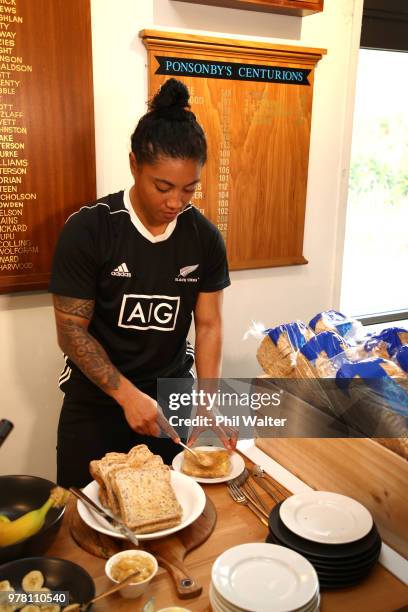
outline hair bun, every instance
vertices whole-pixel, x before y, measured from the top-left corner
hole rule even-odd
[[[185,84],[178,80],[173,78],[170,78],[162,85],[160,89],[149,103],[149,109],[152,111],[160,111],[160,114],[165,114],[167,111],[169,115],[178,114],[177,112],[183,111],[187,108],[189,108],[189,91]]]

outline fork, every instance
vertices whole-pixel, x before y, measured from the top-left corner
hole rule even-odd
[[[231,496],[234,501],[240,504],[246,505],[258,518],[264,525],[268,527],[268,522],[262,514],[251,501],[250,502],[247,498],[240,490],[236,485],[228,485],[228,489]]]

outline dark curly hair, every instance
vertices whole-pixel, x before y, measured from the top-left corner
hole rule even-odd
[[[205,135],[194,114],[189,108],[189,92],[186,86],[181,81],[171,78],[166,81],[148,104],[149,111],[140,119],[131,138],[131,148],[138,163],[154,163],[160,156],[175,158],[198,160],[203,165],[207,160],[207,147]]]

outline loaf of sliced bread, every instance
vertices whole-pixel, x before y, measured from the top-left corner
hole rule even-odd
[[[171,485],[170,468],[163,463],[161,456],[152,453],[145,444],[134,446],[128,453],[107,453],[102,459],[91,461],[90,466],[90,473],[99,484],[99,498],[102,505],[118,516],[132,529],[137,533],[149,533],[173,527],[181,522],[182,510]]]
[[[126,525],[137,533],[148,533],[178,524],[182,517],[182,509],[171,486],[171,478],[169,466],[160,465],[149,469],[141,469],[123,468],[114,472],[111,477],[111,485],[120,509],[120,514]]]

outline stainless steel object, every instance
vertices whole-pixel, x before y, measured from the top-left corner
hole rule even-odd
[[[257,517],[262,523],[264,525],[268,528],[268,522],[261,512],[260,512],[252,502],[250,502],[236,485],[229,485],[228,489],[231,496],[234,501],[240,504],[246,505]]]
[[[247,500],[249,502],[267,519],[269,518],[269,512],[265,511],[263,507],[250,495],[244,487],[240,487],[237,485],[228,485],[232,488],[238,493],[244,496]]]
[[[241,487],[248,496],[253,498],[257,502],[260,507],[262,507],[266,514],[269,516],[270,509],[264,500],[260,497],[252,483],[249,477]]]
[[[281,500],[272,489],[269,485],[262,477],[258,477],[254,476],[255,481],[257,482],[260,487],[264,489],[273,500],[278,504]]]
[[[180,445],[194,456],[197,462],[197,463],[201,464],[201,466],[205,467],[209,467],[211,466],[213,462],[212,462],[210,457],[203,456],[199,456],[198,453],[186,445],[180,440],[178,442],[179,446]]]
[[[75,487],[71,487],[70,490],[74,496],[75,496],[79,499],[108,522],[113,529],[122,535],[136,546],[140,546],[137,538],[133,531],[132,531],[123,523],[119,517],[113,516],[109,514],[99,506],[85,494],[80,490]]]
[[[261,466],[255,465],[251,472],[252,475],[257,482],[274,498],[276,502],[282,501],[281,497],[282,498],[285,499],[292,494],[273,479],[265,472]],[[277,494],[281,496],[280,499]]]
[[[228,482],[228,486],[235,485],[241,488],[244,494],[255,502],[266,517],[270,516],[269,515],[269,510],[265,503],[259,496],[256,492],[254,488],[248,480],[250,476],[250,474],[247,468],[244,468],[243,472],[235,478]]]

